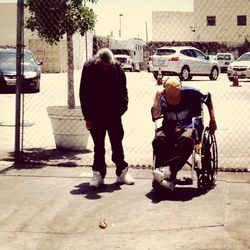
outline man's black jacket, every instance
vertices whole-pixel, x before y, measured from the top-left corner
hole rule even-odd
[[[118,62],[110,66],[110,68],[106,71],[102,71],[99,64],[94,60],[90,60],[85,63],[83,67],[80,85],[80,91],[79,93],[82,112],[85,120],[99,121],[100,122],[103,120],[110,119],[122,116],[126,112],[128,105],[128,93],[126,85],[126,78],[125,74],[123,70]]]

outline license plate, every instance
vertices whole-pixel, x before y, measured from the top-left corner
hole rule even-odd
[[[7,79],[6,82],[8,86],[11,86],[16,85],[16,79]]]

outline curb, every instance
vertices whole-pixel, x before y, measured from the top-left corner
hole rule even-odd
[[[93,165],[80,164],[76,164],[76,162],[56,162],[58,163],[53,162],[35,161],[31,160],[22,162],[23,163],[16,164],[12,161],[14,160],[10,160],[6,159],[8,160],[2,160],[1,162],[3,166],[6,166],[6,168],[10,168],[10,164],[12,164],[12,167],[17,168],[23,169],[27,168],[29,169],[39,167],[39,168],[43,167],[47,167],[51,166],[56,167],[87,167],[91,168],[92,166]],[[219,167],[217,172],[240,172],[249,173],[250,169],[246,167],[241,168],[223,167]],[[129,164],[129,168],[136,169],[148,169],[150,170],[154,167],[151,165],[139,164],[135,165],[131,164],[130,166]],[[185,166],[181,169],[186,170],[190,170],[190,167]],[[115,168],[115,165],[109,165],[106,167],[111,168]],[[0,170],[0,173],[4,171],[5,170]]]

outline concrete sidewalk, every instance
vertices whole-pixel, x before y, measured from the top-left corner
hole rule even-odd
[[[177,186],[172,196],[167,196],[158,197],[151,189],[152,174],[150,169],[130,169],[130,173],[135,177],[136,182],[134,186],[118,185],[115,182],[114,168],[109,167],[105,186],[96,190],[89,189],[88,184],[89,179],[92,174],[91,168],[85,167],[44,167],[17,169],[6,165],[1,166],[0,183],[0,250],[6,250],[37,249],[41,250],[68,249],[72,250],[79,249],[132,249],[160,249],[169,250],[181,249],[190,250],[209,249],[213,250],[218,249],[250,249],[250,239],[249,235],[250,227],[250,173],[235,173],[219,172],[216,188],[201,196],[197,191],[196,184],[188,186]],[[99,228],[99,222],[106,219],[108,226],[104,229]],[[190,171],[182,171],[180,175],[190,176]]]

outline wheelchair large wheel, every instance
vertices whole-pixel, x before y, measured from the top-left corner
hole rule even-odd
[[[197,170],[197,178],[198,176],[197,183],[198,187],[201,192],[206,192],[215,186],[216,178],[217,180],[218,164],[218,158],[217,145],[215,136],[210,130],[207,126],[202,133],[201,144],[201,168]]]

